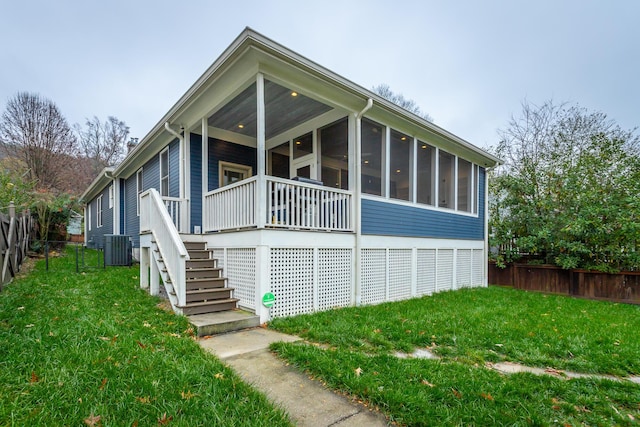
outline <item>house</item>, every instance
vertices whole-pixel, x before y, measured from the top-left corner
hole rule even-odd
[[[140,284],[157,294],[159,277],[167,289],[175,311],[186,314],[230,309],[237,306],[260,315],[260,320],[339,307],[404,299],[450,289],[487,285],[487,170],[497,164],[498,159],[451,133],[407,111],[256,32],[247,27],[115,169],[107,167],[81,196],[86,204],[86,242],[100,242],[105,233],[131,235],[135,257],[140,260]],[[275,304],[263,304],[263,297],[275,296]]]

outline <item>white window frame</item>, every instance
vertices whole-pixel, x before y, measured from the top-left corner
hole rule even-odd
[[[109,187],[109,209],[111,209],[113,208],[114,198],[114,186],[112,183]]]
[[[96,211],[97,215],[96,219],[97,223],[96,227],[100,229],[103,225],[103,196],[101,193],[101,195],[97,197],[96,201],[97,207]]]
[[[137,216],[140,216],[140,196],[143,190],[143,168],[140,168],[136,173],[136,210]]]
[[[169,197],[170,189],[170,181],[169,176],[170,172],[169,161],[169,146],[160,152],[159,159],[160,186],[160,192],[162,197]],[[162,157],[166,155],[166,170],[164,170]]]
[[[92,219],[91,215],[92,213],[91,204],[90,202],[87,206],[87,223],[88,231],[91,231],[92,229]]]
[[[224,171],[230,171],[242,173],[244,177],[243,179],[246,179],[252,176],[252,167],[250,166],[228,162],[223,161],[219,161],[219,188],[223,188],[224,176]]]

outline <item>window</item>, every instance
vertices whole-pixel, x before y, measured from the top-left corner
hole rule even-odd
[[[390,165],[389,178],[390,182],[389,197],[402,200],[411,200],[411,196],[410,192],[411,186],[411,153],[413,145],[413,138],[391,129],[390,138]]]
[[[416,180],[417,188],[417,202],[430,205],[434,205],[435,188],[434,190],[435,156],[435,148],[421,141],[418,141],[417,156],[417,176]]]
[[[219,186],[222,187],[242,180],[248,178],[252,175],[252,168],[249,166],[243,165],[220,161],[219,164]]]
[[[169,147],[165,148],[160,154],[160,182],[161,196],[165,197],[169,197]]]
[[[142,168],[137,171],[136,176],[136,208],[137,214],[139,217],[140,213],[140,196],[143,191],[143,170]]]
[[[468,161],[458,158],[457,177],[457,209],[461,211],[471,212],[472,204],[472,164]]]
[[[319,130],[320,148],[321,180],[325,186],[339,188],[346,190],[349,188],[348,175],[348,119],[344,118],[325,127]]]
[[[114,187],[112,183],[109,188],[109,209],[111,209],[113,208],[114,198]]]
[[[290,156],[289,149],[289,143],[288,141],[269,150],[270,162],[270,175],[276,177],[288,179],[290,178],[290,165],[289,160]]]
[[[439,174],[438,187],[438,195],[439,201],[438,206],[445,208],[454,209],[454,196],[455,186],[454,188],[455,176],[454,170],[455,162],[455,158],[453,155],[442,150],[439,150],[438,161]]]
[[[97,214],[97,228],[98,228],[102,227],[103,223],[103,211],[102,207],[103,195],[100,195],[97,199],[96,201],[97,205],[97,210],[96,208]]]
[[[294,139],[293,152],[293,156],[295,160],[306,155],[313,153],[313,136],[311,132],[308,133]]]
[[[361,127],[361,143],[362,179],[362,192],[374,195],[382,195],[383,163],[384,139],[383,130],[383,126],[370,120],[362,118]]]

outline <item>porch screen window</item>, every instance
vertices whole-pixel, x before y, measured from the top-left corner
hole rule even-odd
[[[103,195],[100,195],[97,199],[96,204],[97,202],[97,210],[96,208],[97,214],[97,226],[98,228],[102,227],[103,223],[103,207],[102,203],[103,199]]]
[[[249,166],[220,161],[219,164],[219,186],[222,187],[242,180],[248,178],[252,175],[252,168]]]
[[[270,174],[272,176],[288,179],[290,178],[290,164],[289,160],[290,156],[289,149],[289,143],[288,141],[280,145],[269,150]]]
[[[294,139],[293,146],[293,156],[295,160],[306,155],[313,153],[313,136],[311,132]]]
[[[411,200],[411,179],[410,166],[411,150],[413,146],[413,138],[391,129],[390,146],[390,169],[389,173],[390,185],[390,192],[389,196],[394,199],[407,200]]]
[[[361,125],[361,135],[362,187],[362,192],[367,194],[378,195],[382,195],[382,184],[383,172],[382,174],[384,142],[383,126],[373,121],[363,118]]]
[[[320,150],[321,157],[320,161],[321,165],[321,180],[325,186],[347,190],[349,188],[348,177],[348,119],[344,118],[319,130]]]
[[[461,211],[471,212],[472,195],[472,164],[465,160],[458,158],[458,175],[457,184],[458,188],[457,195],[457,209]]]
[[[455,176],[454,171],[455,163],[455,158],[453,155],[442,150],[439,150],[438,160],[439,164],[438,191],[438,195],[439,201],[438,206],[440,207],[453,209],[454,207]]]
[[[478,190],[479,182],[479,169],[478,165],[474,164],[473,167],[473,183],[474,181],[472,197],[473,195],[473,213],[476,214],[478,213],[478,200],[479,194]]]
[[[421,141],[418,141],[417,154],[417,183],[417,202],[422,204],[433,205],[435,190],[434,192],[435,154],[435,148]]]
[[[143,191],[143,170],[142,168],[136,172],[136,210],[138,217],[140,214],[140,196]]]
[[[168,147],[160,153],[160,172],[161,192],[161,196],[165,197],[169,197],[169,152]]]

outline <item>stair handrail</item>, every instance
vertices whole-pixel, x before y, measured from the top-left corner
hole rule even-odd
[[[182,306],[186,305],[186,278],[185,273],[186,265],[186,261],[190,259],[188,252],[180,236],[178,231],[169,214],[158,191],[152,188],[146,191],[140,195],[141,205],[140,215],[141,221],[141,231],[151,231],[165,266],[178,300],[178,306]]]

